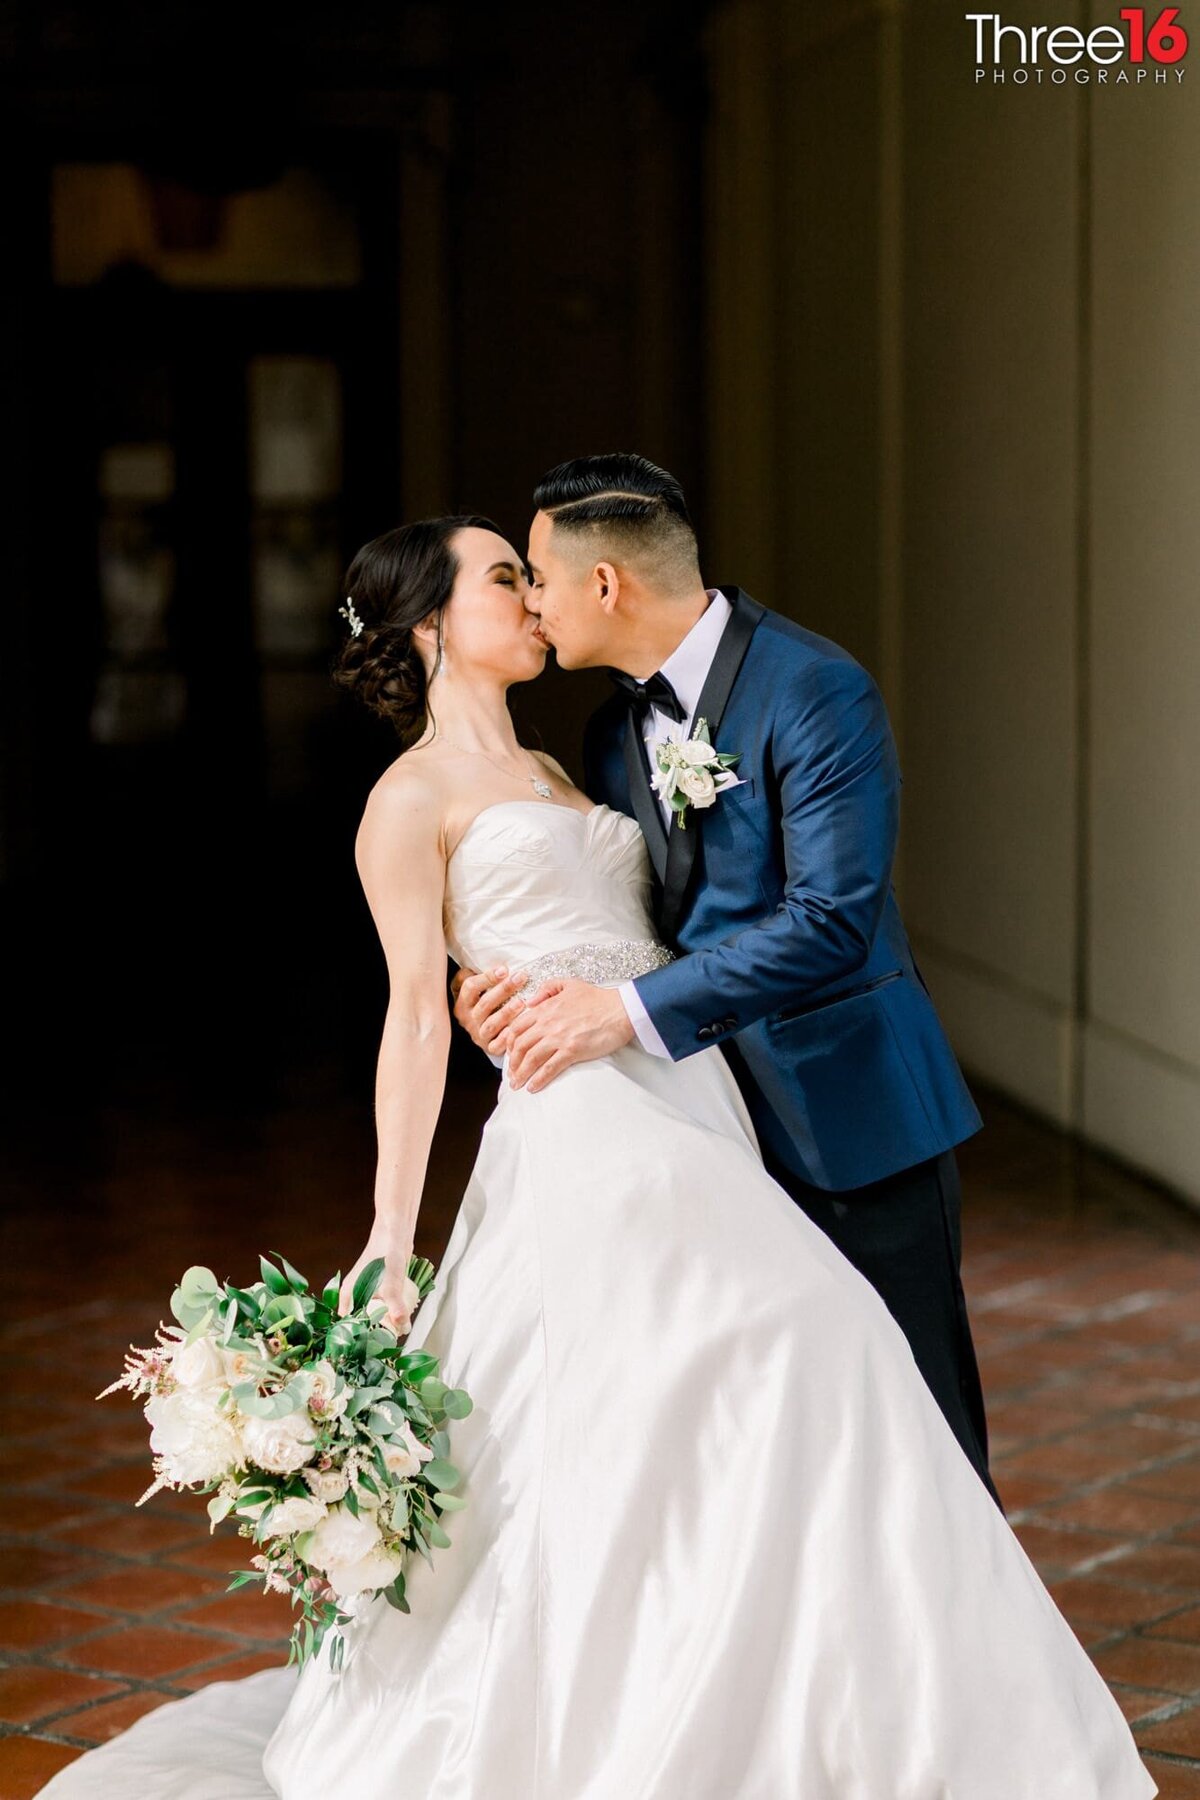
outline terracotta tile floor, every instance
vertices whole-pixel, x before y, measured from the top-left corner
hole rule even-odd
[[[6,1262],[7,1473],[0,1500],[0,1800],[32,1796],[56,1768],[171,1697],[281,1661],[291,1615],[282,1599],[224,1592],[227,1570],[240,1562],[236,1534],[208,1536],[201,1501],[164,1493],[135,1511],[149,1468],[141,1410],[121,1392],[99,1403],[91,1397],[118,1373],[126,1345],[149,1342],[183,1267],[198,1260],[241,1282],[255,1278],[258,1250],[280,1250],[317,1281],[356,1258],[368,1227],[374,1151],[370,1105],[306,1103],[262,1117],[171,1117],[150,1103],[17,1132],[3,1171],[14,1197]],[[987,1128],[961,1148],[966,1282],[989,1403],[994,1473],[1015,1530],[1131,1721],[1164,1800],[1200,1794],[1200,1217],[981,1093]],[[420,1246],[435,1258],[444,1243],[494,1086],[456,1086],[433,1157]]]

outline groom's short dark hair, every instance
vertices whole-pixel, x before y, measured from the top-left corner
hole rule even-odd
[[[666,587],[692,586],[700,579],[696,539],[680,483],[668,472],[642,456],[631,453],[611,453],[567,460],[547,472],[534,490],[534,505],[552,519],[555,529],[581,541],[599,560],[608,550],[615,560],[629,560],[645,568],[650,577]]]

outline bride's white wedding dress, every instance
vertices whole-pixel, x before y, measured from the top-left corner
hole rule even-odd
[[[54,1777],[43,1792],[57,1800],[138,1795],[140,1800],[547,1800],[1142,1800],[1158,1792],[1115,1702],[956,1441],[920,1376],[905,1338],[874,1290],[762,1168],[742,1099],[718,1048],[673,1064],[633,1046],[570,1070],[536,1094],[502,1085],[437,1278],[411,1332],[475,1398],[474,1413],[452,1427],[468,1508],[446,1519],[454,1547],[410,1566],[410,1617],[376,1599],[348,1627],[344,1668],[332,1674],[326,1650],[300,1674],[281,1666],[167,1703]],[[474,820],[449,861],[445,932],[452,955],[475,966],[530,963],[614,982],[654,960],[648,860],[638,826],[623,814],[528,800],[491,804]]]

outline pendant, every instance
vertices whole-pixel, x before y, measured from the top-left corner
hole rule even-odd
[[[545,781],[540,778],[532,777],[530,779],[535,792],[542,797],[549,799],[553,798],[553,791],[550,785]]]

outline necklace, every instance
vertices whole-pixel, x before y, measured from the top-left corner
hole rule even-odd
[[[511,779],[516,780],[527,779],[534,790],[539,796],[549,800],[553,800],[553,788],[537,771],[525,777],[518,776],[498,763],[485,752],[479,751],[472,752],[458,746],[441,734],[436,734],[451,748],[465,755],[482,757]]]

